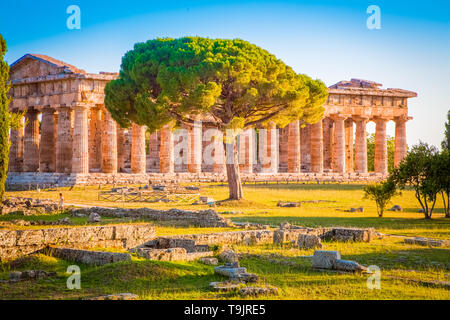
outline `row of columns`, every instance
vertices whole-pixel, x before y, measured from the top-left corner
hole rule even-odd
[[[42,113],[41,134],[39,134],[38,111],[32,108],[27,111],[26,116],[27,124],[24,131],[11,131],[10,172],[34,172],[87,173],[94,171],[106,173],[116,173],[123,170],[125,161],[124,132],[102,106],[77,105],[73,107],[43,108]],[[350,172],[367,173],[367,148],[366,125],[370,118],[333,115],[311,125],[301,126],[299,121],[292,122],[285,128],[277,132],[275,125],[271,124],[268,130],[259,130],[258,144],[255,145],[255,130],[250,129],[243,132],[239,138],[239,148],[240,168],[243,173],[253,173],[255,161],[259,163],[261,172],[276,173],[283,165],[289,173],[333,171],[339,173]],[[204,147],[201,121],[188,128],[187,149],[187,172],[198,173],[202,171],[202,156]],[[145,127],[133,124],[131,128],[131,173],[145,173],[147,160],[146,149]],[[174,152],[174,135],[170,126],[165,126],[160,131],[159,164],[161,174],[174,172],[175,165]],[[375,148],[375,172],[387,174],[387,145],[386,124],[388,119],[376,118]],[[212,149],[212,171],[219,173],[225,172],[225,161],[222,134],[218,133],[207,147]],[[406,155],[406,119],[394,119],[396,123],[395,136],[395,152],[394,161],[396,166]],[[356,122],[355,144],[353,144],[353,122]],[[150,144],[157,142],[151,138]]]

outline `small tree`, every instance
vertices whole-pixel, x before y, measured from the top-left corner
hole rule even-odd
[[[450,203],[449,205],[450,199],[450,149],[443,149],[439,155],[435,159],[433,166],[433,170],[437,185],[440,189],[440,193],[442,197],[444,208],[446,218],[450,218]]]
[[[10,100],[7,96],[7,93],[10,87],[9,82],[9,65],[4,60],[4,56],[7,50],[6,42],[0,33],[0,210],[4,195],[9,159],[9,150],[10,146],[9,137],[9,133],[11,120],[8,107]]]
[[[439,175],[438,169],[436,162],[440,152],[433,146],[429,146],[425,143],[421,142],[417,145],[413,146],[411,150],[407,155],[405,159],[403,159],[398,168],[394,169],[394,170],[390,177],[399,188],[403,189],[407,186],[411,186],[415,191],[415,195],[419,202],[423,210],[426,219],[431,219],[432,214],[436,202],[437,196],[441,189],[441,187],[436,177]]]
[[[449,109],[447,116],[447,121],[445,124],[445,133],[444,131],[445,136],[444,139],[441,144],[443,150],[444,149],[450,149],[450,111]]]
[[[168,123],[190,126],[199,118],[203,119],[204,126],[225,132],[229,129],[237,131],[260,126],[268,126],[270,122],[282,127],[296,120],[300,120],[304,123],[314,123],[321,120],[324,110],[323,106],[328,96],[327,88],[321,81],[312,79],[306,75],[298,74],[280,60],[262,48],[242,40],[212,39],[196,37],[187,37],[178,39],[159,39],[137,44],[123,57],[119,79],[109,82],[105,89],[105,104],[114,119],[123,127],[129,127],[131,122],[147,126],[150,131],[158,130]],[[226,166],[229,189],[229,199],[236,200],[243,198],[239,169],[236,135],[231,136],[227,135],[224,144],[227,159]]]
[[[379,217],[383,217],[384,210],[392,198],[399,193],[396,188],[395,183],[391,180],[387,180],[386,182],[380,183],[371,184],[365,187],[364,188],[365,196],[363,197],[375,201],[377,206],[377,212]]]

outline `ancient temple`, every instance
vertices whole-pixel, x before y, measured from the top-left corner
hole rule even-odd
[[[168,127],[147,136],[145,127],[134,124],[128,129],[123,129],[118,126],[104,106],[104,88],[108,82],[118,77],[117,73],[92,74],[61,61],[40,54],[27,54],[11,65],[10,72],[12,102],[9,109],[13,112],[26,112],[26,127],[22,130],[12,130],[9,173],[19,173],[88,175],[126,173],[133,174],[163,173],[168,174],[176,172],[196,173],[209,172],[222,175],[225,169],[222,143],[208,135],[200,123],[185,129],[187,147],[181,153],[177,147],[181,136]],[[301,124],[298,120],[283,128],[270,127],[279,130],[249,129],[239,136],[239,153],[241,172],[248,175],[289,173],[295,175],[313,173],[317,175],[331,173],[338,174],[353,173],[364,176],[367,172],[367,152],[366,125],[370,120],[376,124],[375,145],[375,173],[381,175],[387,174],[387,144],[386,125],[388,121],[395,121],[395,165],[406,155],[406,122],[412,118],[408,116],[408,98],[417,97],[416,93],[400,89],[382,89],[381,84],[364,80],[352,79],[348,81],[342,81],[330,87],[323,119],[316,124]],[[207,162],[202,156],[207,148],[212,149],[213,162]],[[178,158],[186,160],[179,163]]]

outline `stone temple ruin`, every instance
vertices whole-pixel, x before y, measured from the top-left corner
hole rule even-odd
[[[39,54],[27,54],[11,65],[10,73],[12,102],[9,109],[13,112],[25,112],[28,125],[22,130],[12,130],[8,186],[27,186],[31,183],[63,186],[81,184],[111,183],[114,176],[114,183],[145,183],[158,177],[177,177],[181,180],[194,181],[209,181],[226,176],[223,145],[211,137],[205,137],[201,122],[186,128],[187,151],[176,155],[179,136],[167,126],[146,138],[146,128],[135,124],[129,129],[124,129],[117,125],[104,106],[104,88],[108,82],[118,77],[117,73],[92,74],[61,61]],[[386,125],[388,121],[395,121],[395,165],[406,155],[406,122],[412,118],[408,116],[408,98],[417,97],[416,93],[400,89],[381,89],[381,84],[352,78],[351,81],[342,81],[330,87],[323,119],[315,124],[302,124],[297,121],[277,130],[261,130],[249,129],[240,135],[239,142],[240,166],[244,181],[259,178],[267,180],[290,177],[309,180],[324,180],[333,177],[344,177],[350,180],[378,179],[387,173],[387,160]],[[375,161],[375,173],[368,173],[367,160],[366,125],[370,120],[376,123]],[[201,158],[206,149],[212,147],[213,164],[207,163]],[[181,164],[174,161],[178,156],[184,159]]]

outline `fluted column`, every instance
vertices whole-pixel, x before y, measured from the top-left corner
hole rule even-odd
[[[121,125],[116,124],[117,136],[117,168],[118,172],[125,172],[126,152],[126,147],[125,143],[126,143],[125,131],[126,130],[119,126]]]
[[[72,129],[73,115],[72,109],[68,107],[60,107],[57,109],[58,113],[57,133],[56,154],[56,172],[61,173],[71,173],[72,167],[72,151],[73,139],[72,135],[73,131]]]
[[[104,110],[103,117],[102,143],[102,173],[117,173],[117,126],[111,115],[108,111]]]
[[[323,121],[323,146],[324,170],[332,170],[332,161],[333,139],[333,120],[329,118],[324,118]]]
[[[56,143],[55,128],[56,124],[55,117],[55,108],[44,108],[42,112],[41,134],[40,151],[40,172],[55,172],[56,170],[55,156],[56,150]]]
[[[140,126],[134,123],[132,125],[132,136],[131,159],[131,169],[132,173],[141,174],[146,172],[146,165],[145,134],[146,130],[145,126]]]
[[[288,172],[293,173],[300,173],[301,171],[300,135],[300,126],[298,120],[289,124],[288,127],[287,151],[288,157]]]
[[[10,140],[11,145],[10,149],[9,158],[9,167],[8,172],[23,172],[23,163],[24,141],[24,130],[22,126],[17,130],[11,129]]]
[[[367,173],[368,170],[367,165],[367,145],[366,126],[368,119],[366,118],[356,118],[356,125],[355,148],[355,171],[359,173]]]
[[[101,146],[102,138],[102,110],[97,107],[90,109],[90,122],[89,145],[89,164],[90,170],[100,172],[102,164],[102,144]]]
[[[260,130],[260,151],[264,154],[259,158],[262,162],[262,171],[266,173],[278,173],[278,153],[277,132],[275,123],[270,123],[266,130]]]
[[[225,173],[226,171],[226,163],[224,146],[223,141],[223,134],[221,131],[217,130],[217,132],[213,139],[214,139],[212,143],[214,144],[214,153],[213,160],[214,158],[213,168],[213,172],[218,173]]]
[[[317,173],[323,173],[323,130],[322,119],[318,123],[312,124],[311,129],[311,171]]]
[[[240,170],[242,173],[249,174],[253,173],[253,165],[254,145],[253,147],[254,141],[254,129],[246,129],[240,136],[240,148],[239,152],[240,160]]]
[[[73,141],[73,152],[72,169],[72,173],[86,174],[89,173],[89,159],[88,136],[88,110],[89,110],[88,106],[82,105],[78,105],[73,107],[74,111],[74,118]]]
[[[306,124],[305,126],[300,129],[300,141],[301,147],[300,145],[301,157],[301,169],[307,171],[308,173],[311,169],[311,124]]]
[[[348,172],[352,172],[354,171],[353,166],[353,138],[354,134],[353,129],[353,119],[351,118],[347,118],[344,123],[345,129],[345,152],[346,156],[345,165],[345,171]]]
[[[386,127],[387,119],[377,118],[375,121],[376,125],[375,142],[374,168],[376,173],[387,174],[388,170],[387,147],[387,142]]]
[[[28,122],[25,128],[24,147],[24,172],[34,172],[38,171],[39,167],[39,143],[40,145],[39,136],[39,125],[38,116],[39,112],[34,109],[29,109],[26,114],[26,117]]]
[[[188,128],[188,132],[189,136],[188,141],[188,162],[187,169],[188,167],[188,172],[193,173],[201,173],[202,153],[202,123],[195,121],[193,125]]]
[[[406,157],[407,151],[406,125],[407,120],[409,119],[402,118],[398,118],[394,120],[396,124],[395,131],[395,143],[394,160],[394,164],[396,168],[402,160]]]
[[[333,171],[339,173],[345,173],[345,129],[344,125],[345,117],[339,116],[333,116],[334,124],[334,132],[333,155]]]
[[[165,125],[161,130],[161,134],[160,157],[160,173],[174,173],[174,141],[172,129],[171,125]]]

